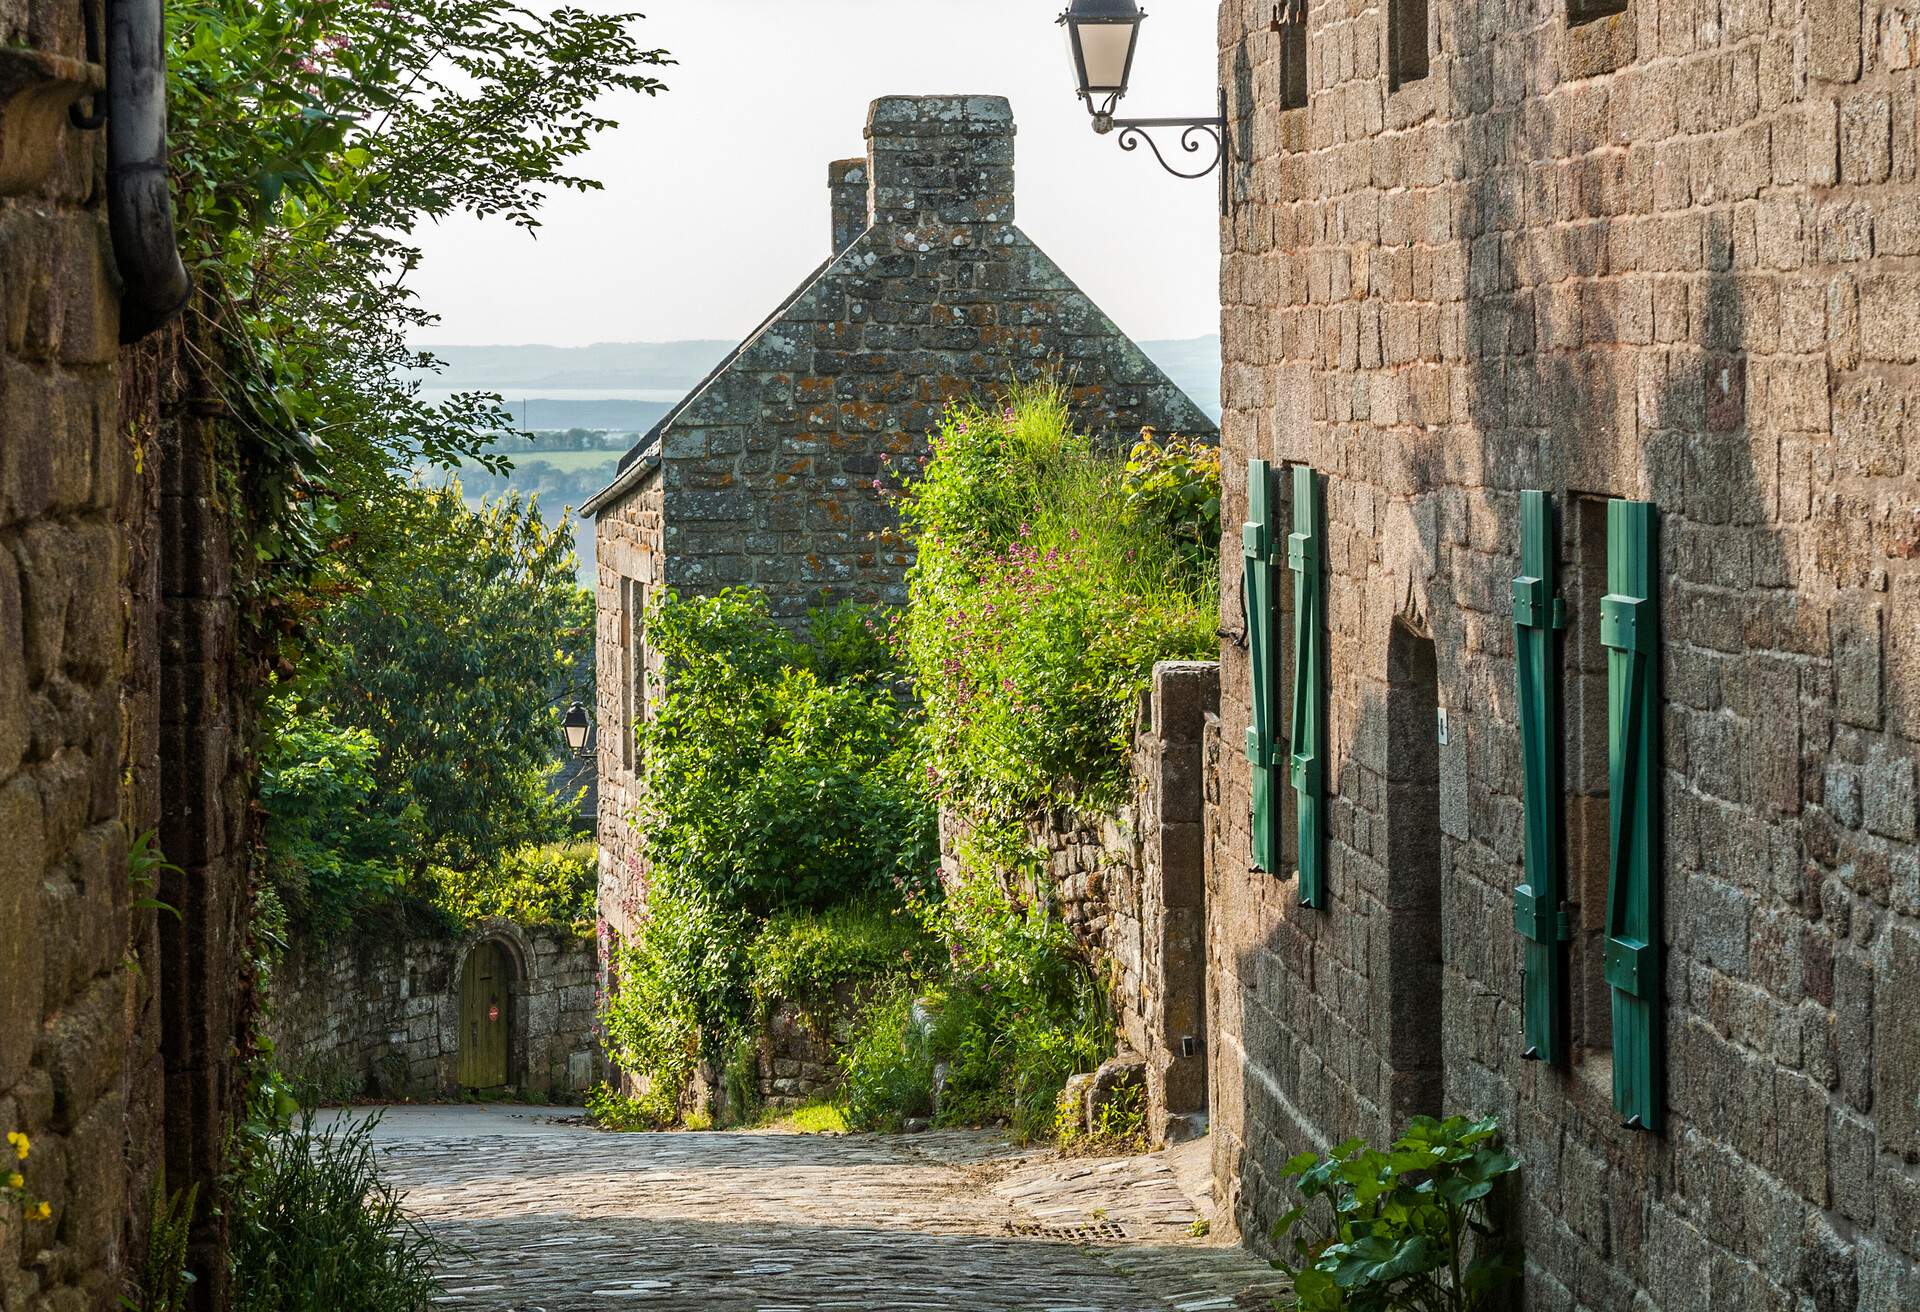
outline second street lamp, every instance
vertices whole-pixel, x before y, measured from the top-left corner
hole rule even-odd
[[[1121,149],[1133,152],[1144,141],[1165,170],[1181,178],[1198,179],[1219,170],[1221,214],[1229,213],[1230,193],[1225,163],[1228,150],[1225,89],[1219,89],[1217,115],[1210,117],[1116,119],[1114,111],[1128,90],[1141,26],[1147,16],[1134,0],[1072,0],[1057,22],[1065,30],[1080,98],[1086,103],[1096,132],[1104,135],[1118,130]],[[1214,159],[1204,167],[1189,171],[1173,166],[1150,134],[1156,128],[1180,128],[1179,145],[1184,153],[1197,156],[1211,140]]]
[[[564,714],[561,725],[568,748],[575,756],[584,757],[588,755],[587,746],[591,730],[590,716],[581,702],[575,700]]]

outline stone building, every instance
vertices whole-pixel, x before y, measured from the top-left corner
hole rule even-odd
[[[1271,4],[1228,0],[1219,8],[1220,66],[1238,136],[1222,279],[1227,520],[1254,526],[1222,551],[1223,595],[1254,585],[1250,634],[1229,604],[1208,821],[1210,1091],[1217,1177],[1244,1236],[1259,1244],[1289,1200],[1279,1163],[1355,1133],[1379,1140],[1419,1111],[1497,1114],[1525,1165],[1510,1214],[1527,1251],[1525,1307],[1873,1311],[1920,1307],[1920,891],[1914,760],[1920,753],[1920,17],[1890,0],[1687,5],[1661,0],[1308,3],[1303,38],[1270,29]]]
[[[122,249],[107,214],[145,184],[118,154],[125,141],[68,117],[76,100],[130,122],[155,111],[135,82],[107,91],[103,67],[89,61],[83,6],[30,0],[0,6],[0,602],[0,990],[0,1129],[30,1135],[25,1187],[53,1209],[44,1222],[0,1206],[0,1308],[116,1309],[146,1244],[150,1184],[163,1165],[168,1189],[200,1188],[190,1254],[199,1306],[224,1306],[227,1292],[222,1183],[240,1056],[247,1048],[250,984],[244,927],[248,834],[245,663],[237,659],[234,543],[247,541],[230,505],[207,392],[175,327],[147,336],[175,304],[183,280]],[[108,52],[159,32],[159,5],[136,0],[117,7]],[[180,871],[147,869],[129,854],[141,834]],[[137,901],[163,900],[178,913],[162,917]],[[216,358],[218,346],[201,341],[197,359]]]
[[[993,96],[887,97],[873,102],[866,127],[868,156],[830,166],[832,255],[624,458],[615,482],[581,508],[594,519],[599,573],[598,694],[602,919],[624,936],[637,910],[640,868],[627,831],[636,800],[633,728],[644,711],[649,665],[640,617],[661,587],[694,593],[748,584],[767,592],[774,615],[799,622],[811,605],[841,601],[899,603],[909,558],[888,503],[873,490],[891,461],[922,454],[945,405],[1057,367],[1072,390],[1078,422],[1119,442],[1149,425],[1166,432],[1212,434],[1216,427],[1014,223],[1014,125],[1007,100]]]

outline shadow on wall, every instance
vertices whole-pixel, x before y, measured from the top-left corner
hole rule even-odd
[[[1604,107],[1571,88],[1521,101],[1513,52],[1485,44],[1508,19],[1505,6],[1470,2],[1457,20],[1461,131],[1442,240],[1419,246],[1463,274],[1465,412],[1429,419],[1411,385],[1402,414],[1359,416],[1359,443],[1277,434],[1274,454],[1324,453],[1336,574],[1331,591],[1330,909],[1301,910],[1293,882],[1242,874],[1237,851],[1221,853],[1211,905],[1251,926],[1222,977],[1246,1060],[1216,1060],[1216,1081],[1234,1078],[1247,1140],[1223,1171],[1242,1231],[1257,1244],[1291,1200],[1275,1164],[1354,1134],[1380,1141],[1421,1108],[1496,1114],[1528,1166],[1509,1205],[1529,1254],[1528,1305],[1560,1308],[1576,1268],[1581,1306],[1626,1307],[1643,1290],[1673,1307],[1768,1306],[1786,1290],[1852,1308],[1855,1291],[1915,1289],[1916,1240],[1890,1212],[1902,1157],[1920,1154],[1920,1115],[1898,1058],[1920,1054],[1920,1025],[1884,1005],[1894,988],[1920,983],[1920,877],[1914,866],[1915,631],[1920,630],[1920,529],[1908,520],[1916,443],[1912,381],[1861,359],[1859,286],[1799,208],[1788,256],[1761,249],[1776,212],[1702,203],[1640,151],[1610,147]],[[1607,884],[1605,663],[1597,625],[1607,497],[1650,499],[1658,505],[1664,720],[1665,1134],[1627,1131],[1614,1115],[1600,952]],[[1508,581],[1518,570],[1518,491],[1547,489],[1562,519],[1568,885],[1575,927],[1571,1070],[1521,1060],[1521,948],[1510,908],[1521,866],[1522,792]],[[1450,742],[1424,751],[1419,719],[1447,709]],[[1290,794],[1282,805],[1289,856],[1298,849]],[[1241,808],[1245,792],[1222,784],[1215,804]],[[1366,290],[1387,322],[1385,286]],[[1676,208],[1660,218],[1629,195]]]

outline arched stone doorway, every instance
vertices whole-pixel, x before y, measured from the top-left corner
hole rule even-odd
[[[505,945],[491,939],[476,944],[468,954],[460,977],[458,1036],[459,1040],[458,1083],[465,1089],[501,1089],[510,1083],[510,1059],[514,1026],[516,982],[512,958]]]

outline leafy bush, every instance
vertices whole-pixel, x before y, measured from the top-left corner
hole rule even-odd
[[[591,841],[533,846],[508,855],[495,865],[468,872],[439,868],[432,871],[436,902],[448,913],[468,923],[497,916],[522,925],[591,926],[595,918],[597,889],[597,848]]]
[[[368,730],[339,726],[324,708],[302,709],[294,700],[282,697],[270,704],[269,721],[275,727],[268,736],[261,774],[261,799],[265,811],[269,877],[289,920],[303,932],[325,940],[348,929],[359,909],[391,897],[404,880],[397,858],[405,844],[401,821],[373,802],[377,789],[372,769],[380,747]]]
[[[794,639],[768,615],[764,593],[732,588],[714,597],[665,596],[648,617],[648,635],[665,669],[665,694],[640,734],[646,801],[638,823],[650,868],[705,891],[727,909],[763,918],[787,907],[821,907],[878,894],[932,866],[933,821],[915,786],[910,719],[872,643],[850,639],[850,632],[865,633],[865,616],[850,610],[815,619],[828,644],[817,648]]]
[[[934,1067],[945,1066],[935,1119],[946,1126],[1006,1121],[1023,1140],[1052,1135],[1060,1092],[1071,1074],[1096,1067],[1112,1050],[1112,1019],[1105,996],[1068,930],[1045,899],[1011,899],[1001,875],[1011,869],[1017,880],[1032,881],[1040,858],[1012,826],[976,826],[958,848],[960,875],[941,897],[916,894],[909,901],[917,917],[946,949],[945,970],[918,981],[925,1006],[915,1015],[911,991],[890,997],[867,1013],[844,1060],[848,1121],[864,1129],[895,1129],[905,1118],[934,1112]]]
[[[1303,1200],[1273,1228],[1276,1243],[1290,1238],[1297,1265],[1276,1261],[1294,1279],[1294,1307],[1313,1312],[1471,1312],[1491,1306],[1494,1295],[1519,1273],[1516,1256],[1488,1221],[1488,1200],[1499,1179],[1519,1169],[1519,1161],[1499,1147],[1499,1127],[1492,1118],[1475,1121],[1457,1115],[1442,1121],[1417,1116],[1389,1151],[1379,1152],[1354,1139],[1339,1145],[1325,1159],[1308,1151],[1285,1164]],[[1297,1235],[1317,1199],[1326,1202],[1324,1228]]]
[[[847,1123],[854,1128],[896,1133],[907,1118],[930,1116],[933,1102],[934,1060],[915,1009],[915,989],[905,983],[876,999],[865,1012],[841,1058],[845,1077],[841,1093]]]
[[[802,911],[780,913],[769,921],[748,950],[749,987],[755,1002],[763,1011],[777,999],[795,1007],[819,1036],[828,1036],[836,991],[847,985],[891,975],[924,972],[936,947],[922,924],[896,910],[857,903],[820,912]]]
[[[313,1113],[305,1112],[279,1133],[260,1137],[242,1175],[231,1210],[236,1312],[425,1312],[439,1289],[434,1273],[444,1245],[403,1209],[398,1193],[381,1179],[372,1134],[378,1116],[317,1128]]]
[[[934,864],[934,820],[915,782],[912,718],[895,685],[896,673],[867,613],[848,607],[813,616],[811,641],[798,640],[769,616],[763,593],[738,589],[710,597],[664,596],[648,617],[648,635],[664,666],[664,692],[639,736],[646,799],[636,822],[650,872],[643,925],[616,957],[618,987],[603,1016],[612,1059],[637,1082],[647,1117],[666,1125],[678,1117],[691,1076],[703,1061],[718,1075],[774,989],[793,988],[796,1003],[819,1010],[834,985],[856,977],[864,962],[895,970],[908,943],[875,922],[905,889],[919,887]],[[827,929],[809,923],[815,914],[835,915]],[[868,910],[833,913],[849,903]]]
[[[1071,428],[1064,389],[1047,384],[1016,388],[1003,408],[950,408],[933,440],[932,459],[900,492],[901,520],[918,553],[909,575],[910,604],[902,629],[906,658],[925,711],[931,768],[944,796],[973,810],[1006,814],[1060,802],[1109,805],[1123,794],[1135,711],[1157,661],[1210,655],[1216,647],[1217,573],[1190,544],[1217,532],[1218,469],[1186,441],[1154,446],[1132,476],[1120,455],[1101,451]],[[1203,519],[1211,503],[1214,528]]]
[[[1205,566],[1211,566],[1219,549],[1221,532],[1221,471],[1219,447],[1199,439],[1175,435],[1163,439],[1148,428],[1127,456],[1122,483],[1126,512],[1142,522],[1163,524],[1184,553],[1198,553]]]

